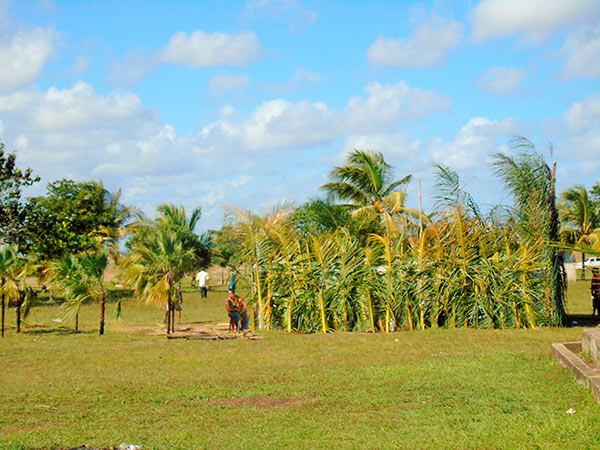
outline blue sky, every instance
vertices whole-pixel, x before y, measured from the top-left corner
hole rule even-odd
[[[124,200],[151,214],[163,202],[203,207],[202,229],[220,227],[224,203],[259,212],[285,199],[299,203],[319,195],[318,186],[326,182],[329,171],[353,148],[380,150],[394,167],[398,178],[410,173],[415,179],[408,189],[410,206],[417,205],[416,182],[421,179],[426,210],[432,208],[433,162],[447,165],[457,171],[467,188],[483,206],[510,201],[488,166],[493,152],[511,152],[510,139],[523,134],[545,152],[547,140],[555,147],[548,160],[557,159],[559,190],[580,182],[589,188],[600,179],[600,8],[599,0],[507,0],[407,2],[390,1],[354,2],[259,0],[219,2],[165,1],[0,1],[0,140],[18,155],[18,165],[32,167],[44,181],[31,192],[42,192],[47,182],[66,177],[78,180],[101,179],[110,190],[122,189]]]

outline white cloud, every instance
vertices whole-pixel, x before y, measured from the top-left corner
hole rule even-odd
[[[86,58],[79,56],[81,57],[77,57],[75,62],[72,68],[72,72],[77,75],[80,75],[87,71],[89,67],[89,62]]]
[[[67,130],[87,128],[93,127],[97,123],[118,126],[120,121],[129,120],[142,113],[143,109],[140,99],[135,94],[127,92],[114,92],[105,97],[98,95],[92,87],[85,82],[79,81],[70,89],[59,90],[53,87],[47,90],[43,95],[36,97],[34,105],[20,105],[28,109],[33,106],[33,114],[29,121],[38,130]],[[148,119],[146,115],[142,120]]]
[[[432,160],[449,166],[455,170],[468,169],[482,166],[492,152],[501,150],[503,146],[498,143],[500,137],[511,137],[517,133],[518,127],[516,120],[511,118],[502,120],[491,120],[481,117],[474,117],[464,126],[460,130],[451,142],[445,143],[439,138],[433,143],[431,151]]]
[[[250,116],[243,127],[244,139],[249,149],[295,148],[325,143],[331,141],[339,132],[339,113],[329,110],[324,103],[311,103],[307,101],[293,103],[280,99],[261,103]]]
[[[268,84],[264,83],[260,84],[260,89],[266,92],[273,93],[279,93],[290,92],[301,88],[306,85],[313,84],[317,84],[323,82],[325,78],[321,75],[317,73],[311,72],[301,66],[295,70],[294,76],[288,81],[281,83]]]
[[[413,139],[408,135],[404,133],[376,133],[365,135],[352,135],[347,137],[344,146],[343,154],[346,154],[354,149],[369,150],[374,150],[382,152],[388,158],[407,158],[418,154],[422,148],[422,142],[418,139]]]
[[[152,213],[156,205],[173,199],[174,192],[180,192],[176,201],[192,206],[199,204],[206,206],[217,227],[220,211],[216,206],[222,202],[255,209],[265,206],[263,199],[304,198],[313,194],[331,164],[325,160],[329,145],[337,143],[362,147],[377,147],[395,157],[409,159],[419,151],[421,145],[400,130],[405,121],[425,116],[448,106],[450,101],[432,92],[416,89],[403,82],[392,85],[373,84],[366,87],[364,96],[351,98],[345,108],[335,109],[324,104],[305,100],[294,102],[278,99],[263,102],[247,115],[230,107],[223,108],[219,119],[186,136],[179,135],[174,127],[161,122],[157,112],[144,106],[134,93],[118,90],[102,95],[89,85],[81,81],[65,89],[50,88],[44,91],[24,90],[0,97],[0,126],[7,132],[2,137],[8,147],[17,151],[20,165],[32,168],[43,177],[43,183],[66,176],[79,180],[101,178],[110,189],[123,188],[124,199]],[[294,164],[290,164],[290,149],[304,149],[293,154]]]
[[[198,30],[188,35],[183,32],[179,32],[172,36],[166,48],[159,53],[158,58],[160,62],[174,63],[192,67],[201,67],[226,65],[231,66],[243,66],[248,65],[258,60],[261,54],[261,50],[258,38],[254,32],[238,33],[240,34],[206,33]]]
[[[286,18],[288,21],[291,29],[295,31],[301,31],[305,26],[315,24],[318,18],[317,13],[303,6],[299,0],[251,0],[246,5],[246,12],[253,18],[265,17],[270,17],[275,19]]]
[[[569,160],[581,160],[593,162],[600,160],[600,128],[596,127],[592,127],[581,133],[582,134],[575,135],[565,140],[558,149],[558,154],[563,158]]]
[[[412,87],[402,80],[393,85],[382,85],[375,83],[368,85],[365,89],[368,97],[355,96],[350,99],[345,114],[346,129],[352,133],[370,133],[395,129],[405,122],[421,118],[434,113],[449,111],[451,104],[451,100],[433,91],[427,91]]]
[[[600,24],[593,27],[582,27],[567,36],[561,52],[565,57],[563,74],[568,78],[575,78],[577,77],[594,79],[600,77]]]
[[[225,92],[233,90],[239,90],[244,89],[249,86],[252,82],[251,78],[246,75],[229,75],[224,73],[213,76],[209,81],[209,90],[216,92]]]
[[[113,62],[110,66],[107,74],[107,78],[110,83],[117,86],[128,87],[132,87],[136,85],[150,73],[154,70],[155,64],[154,58],[149,56],[142,50],[127,53],[123,61],[119,61]]]
[[[34,80],[39,73],[46,62],[53,56],[58,40],[58,36],[56,32],[50,29],[35,28],[31,30],[21,30],[8,39],[0,39],[0,89],[11,89],[19,87],[29,83]]]
[[[473,36],[474,40],[479,42],[489,38],[496,38],[521,33],[527,42],[538,43],[545,41],[552,34],[564,26],[578,22],[594,20],[600,13],[600,3],[596,0],[482,0],[474,9],[472,18]]]
[[[395,67],[419,68],[439,65],[443,62],[447,51],[457,47],[461,41],[463,28],[461,24],[453,20],[446,21],[434,15],[428,22],[418,27],[409,38],[403,39],[386,38],[379,36],[369,49],[366,56],[372,64]]]
[[[591,126],[600,126],[600,92],[597,92],[581,102],[575,102],[565,114],[565,120],[571,131],[575,132],[579,132]]]
[[[65,166],[75,176],[90,176],[96,167],[107,161],[117,161],[126,166],[132,164],[137,167],[138,161],[119,160],[118,156],[139,141],[153,135],[160,126],[157,113],[144,107],[137,96],[127,92],[114,92],[102,97],[89,85],[81,81],[66,89],[51,88],[43,92],[21,91],[0,97],[0,119],[6,126],[6,133],[1,137],[17,147],[20,162],[41,171],[46,180],[66,177]]]
[[[346,134],[373,134],[398,130],[405,122],[421,118],[431,114],[446,111],[450,108],[451,100],[432,91],[426,91],[409,86],[406,82],[400,81],[393,85],[370,84],[365,88],[366,96],[355,96],[350,99],[346,108],[342,110],[328,108],[324,103],[312,102],[304,100],[294,103],[281,99],[262,102],[246,119],[234,121],[228,118],[234,114],[225,114],[222,119],[202,128],[198,134],[202,142],[200,147],[215,149],[224,146],[254,150],[263,150],[301,148],[326,144]]]
[[[560,155],[566,159],[584,160],[588,159],[593,160],[600,160],[600,91],[580,102],[576,102],[565,112],[565,121],[569,129],[572,133],[559,147],[558,151]]]
[[[522,94],[522,82],[526,74],[525,70],[517,67],[501,67],[495,66],[487,69],[475,82],[476,86],[491,94],[500,96],[505,95],[517,95]]]

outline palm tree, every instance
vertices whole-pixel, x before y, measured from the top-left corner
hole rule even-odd
[[[105,188],[102,181],[91,180],[85,184],[85,188],[89,191],[93,193],[93,197],[103,204],[97,208],[99,211],[103,211],[103,215],[110,219],[93,231],[93,236],[97,242],[97,249],[105,249],[113,261],[118,262],[120,254],[118,244],[119,240],[124,237],[127,231],[126,223],[129,219],[137,210],[133,207],[124,206],[121,202],[121,189],[113,194]]]
[[[5,331],[5,310],[10,299],[17,299],[19,295],[17,276],[20,268],[19,264],[21,258],[19,255],[17,246],[13,245],[0,245],[0,292],[1,314],[1,336],[4,337]]]
[[[201,208],[199,207],[194,208],[189,216],[187,215],[183,205],[178,206],[178,207],[173,204],[163,204],[156,207],[160,215],[157,221],[162,224],[169,227],[181,228],[194,233],[195,228],[201,217]]]
[[[369,214],[376,213],[385,225],[389,235],[392,219],[392,215],[407,210],[403,205],[407,195],[399,189],[409,183],[413,175],[408,175],[398,180],[393,180],[393,168],[385,162],[382,153],[374,151],[362,151],[356,149],[348,155],[344,166],[336,167],[331,171],[329,176],[333,181],[325,184],[320,187],[332,196],[348,202],[347,205],[353,209],[355,215]]]
[[[76,330],[78,330],[78,315],[80,307],[84,302],[91,300],[99,301],[100,309],[99,335],[103,335],[105,327],[105,315],[106,293],[104,287],[103,278],[108,262],[108,253],[104,249],[100,251],[79,255],[66,254],[58,260],[51,263],[51,279],[53,283],[66,298],[67,315],[76,314]]]
[[[18,272],[15,277],[18,281],[18,296],[15,300],[16,328],[16,333],[21,333],[21,318],[27,316],[34,299],[36,296],[34,289],[30,286],[28,284],[27,278],[35,274],[40,270],[37,255],[33,254],[29,254],[24,257],[21,257],[15,267]]]
[[[194,250],[185,247],[174,231],[158,227],[148,229],[142,238],[134,240],[130,251],[124,259],[123,264],[124,273],[123,273],[125,284],[134,289],[136,296],[147,302],[154,302],[160,305],[166,305],[168,313],[167,334],[174,330],[174,286],[185,276],[185,270],[190,264],[194,257]]]
[[[600,218],[596,206],[589,196],[587,189],[582,185],[577,185],[568,189],[561,194],[561,202],[558,208],[561,221],[566,224],[561,233],[568,243],[580,245],[589,245],[591,235],[599,230],[600,222]],[[582,253],[582,279],[585,279],[585,253]]]
[[[546,288],[545,296],[547,305],[546,309],[547,323],[556,326],[562,326],[566,318],[564,307],[566,287],[566,280],[563,261],[558,248],[551,244],[559,241],[559,218],[556,206],[555,181],[556,163],[551,169],[545,161],[544,157],[536,151],[535,147],[530,141],[523,137],[516,137],[513,142],[513,149],[517,152],[514,157],[499,153],[494,155],[492,166],[499,177],[503,179],[505,185],[512,193],[515,203],[515,209],[517,217],[517,230],[521,236],[530,246],[539,240],[543,240],[544,246],[542,258],[545,263],[545,268],[543,272]]]
[[[59,258],[48,262],[48,269],[46,273],[47,279],[52,287],[58,291],[59,295],[65,299],[65,304],[69,306],[66,316],[75,315],[75,331],[79,331],[79,310],[82,303],[76,300],[80,295],[83,284],[81,280],[83,273],[80,266],[80,258],[73,254],[66,253]]]

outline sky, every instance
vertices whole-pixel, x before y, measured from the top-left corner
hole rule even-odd
[[[511,199],[489,166],[495,152],[511,154],[514,136],[527,136],[550,162],[557,161],[557,186],[560,191],[578,183],[590,188],[600,177],[600,0],[347,1],[261,0],[216,2],[202,1],[102,1],[0,0],[0,141],[16,155],[19,167],[31,167],[43,180],[27,192],[32,195],[44,194],[46,183],[60,179],[101,180],[110,191],[122,190],[122,200],[153,216],[157,205],[168,202],[190,208],[202,206],[201,230],[220,228],[225,204],[261,213],[285,200],[299,204],[324,194],[318,189],[352,149],[381,151],[399,179],[411,173],[414,179],[407,188],[409,206],[418,206],[417,182],[421,182],[425,212],[432,209],[436,163],[451,167],[484,209]]]

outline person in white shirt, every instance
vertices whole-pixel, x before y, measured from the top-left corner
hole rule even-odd
[[[196,281],[201,294],[201,298],[206,298],[207,296],[208,284],[209,277],[207,272],[203,269],[197,273],[195,280],[197,280]]]

